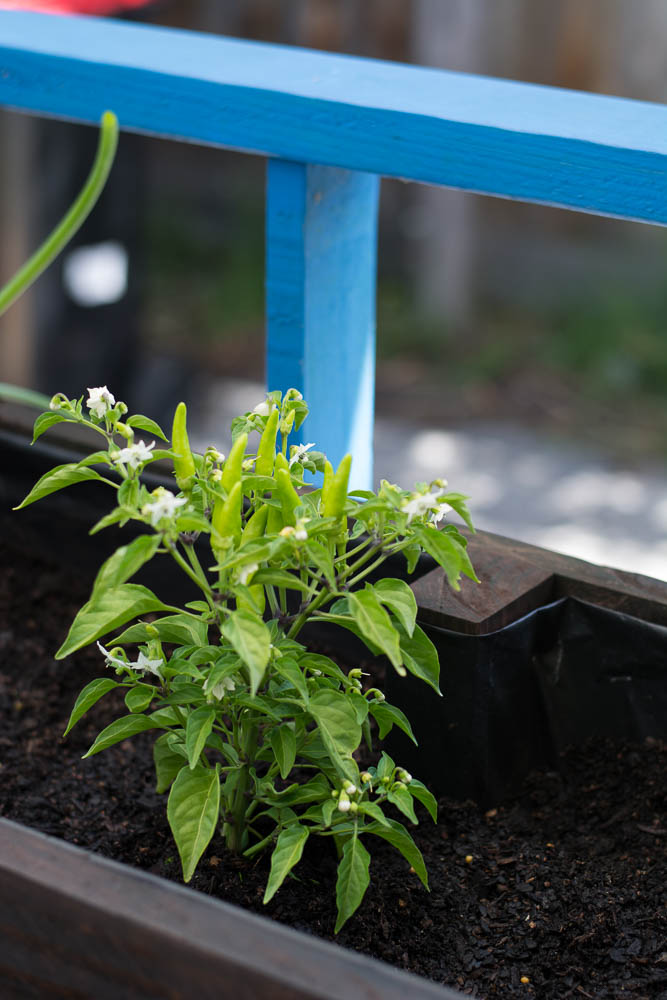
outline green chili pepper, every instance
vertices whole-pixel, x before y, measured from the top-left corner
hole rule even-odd
[[[242,535],[241,543],[262,537],[265,533],[269,514],[269,506],[265,504],[255,511],[251,516],[246,523]]]
[[[255,466],[255,471],[258,476],[271,476],[273,472],[276,448],[276,440],[280,416],[280,412],[277,408],[272,410],[269,416],[259,444]]]
[[[295,509],[301,505],[301,498],[292,485],[289,473],[286,469],[282,468],[276,470],[275,476],[278,499],[280,500],[283,519],[285,524],[294,526],[296,523]]]
[[[241,481],[242,468],[248,437],[247,433],[242,433],[234,442],[223,468],[222,472],[221,485],[228,495],[236,483]]]
[[[232,488],[226,500],[219,499],[215,502],[212,513],[211,520],[212,527],[215,533],[222,538],[233,538],[237,543],[241,537],[241,514],[242,494],[240,479]],[[213,537],[211,544],[213,548],[218,548]]]
[[[279,470],[283,470],[289,472],[289,464],[284,454],[281,452],[276,455],[275,460],[275,472],[276,474]]]
[[[321,492],[320,510],[323,513],[326,506],[328,496],[333,482],[334,472],[332,464],[326,459],[324,469],[323,482]]]
[[[328,517],[341,518],[347,498],[352,455],[348,453],[341,461],[326,494],[323,507],[323,516]]]
[[[194,460],[190,447],[186,426],[187,411],[185,403],[180,402],[176,408],[173,419],[172,436],[172,445],[174,453],[173,463],[177,483],[181,491],[188,492],[192,487],[196,472]]]
[[[269,510],[266,528],[266,535],[272,535],[278,534],[284,526],[283,516],[280,508],[272,505],[268,508]]]

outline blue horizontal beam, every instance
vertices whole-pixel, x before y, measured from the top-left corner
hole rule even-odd
[[[667,108],[659,105],[390,63],[117,22],[13,12],[0,13],[0,105],[93,122],[107,106],[118,114],[122,127],[296,161],[333,166],[667,225]]]

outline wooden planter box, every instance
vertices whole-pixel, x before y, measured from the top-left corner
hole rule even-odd
[[[199,997],[270,1000],[282,998],[368,1000],[451,998],[461,995],[366,957],[322,941],[159,878],[110,861],[6,820],[0,820],[0,974],[4,997],[94,997],[98,1000]],[[446,588],[440,571],[428,572],[415,583],[422,625],[474,637],[497,630],[550,601],[569,595],[667,626],[667,584],[598,567],[482,533],[470,542],[482,587],[467,586],[459,597]],[[50,551],[67,544],[53,527],[55,516],[90,519],[95,487],[80,486],[18,515],[5,513],[39,474],[39,461],[58,459],[50,448],[35,449],[23,460],[20,435],[0,437],[0,531],[18,534],[44,531]],[[81,532],[81,550],[67,555],[82,564],[92,557],[90,540]]]

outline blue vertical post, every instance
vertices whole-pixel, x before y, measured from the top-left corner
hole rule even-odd
[[[300,437],[316,443],[335,465],[348,450],[354,455],[350,485],[367,490],[372,484],[375,359],[375,303],[379,177],[375,175],[335,168],[269,159],[267,181],[266,246],[267,389],[299,388],[312,409]]]

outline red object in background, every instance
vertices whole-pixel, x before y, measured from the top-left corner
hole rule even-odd
[[[146,6],[152,0],[0,0],[0,9],[29,10],[48,13],[98,15],[106,15]]]

